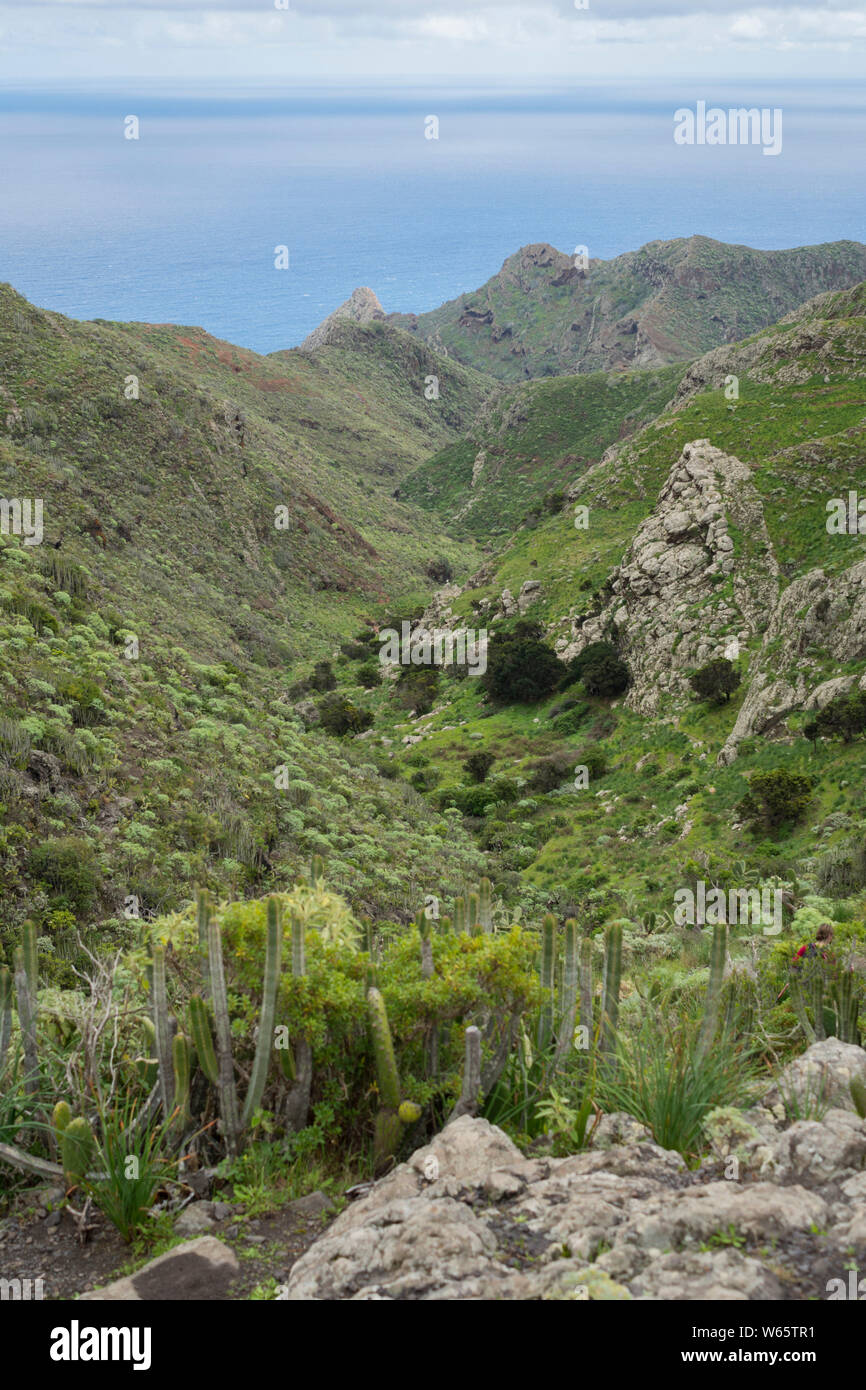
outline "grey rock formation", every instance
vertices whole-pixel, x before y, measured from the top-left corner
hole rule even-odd
[[[349,320],[361,324],[385,318],[385,313],[375,293],[367,287],[361,287],[354,290],[350,298],[341,305],[304,339],[300,346],[301,350],[309,351],[327,344],[332,328],[341,321]]]
[[[618,1114],[604,1117],[600,1146],[567,1158],[525,1157],[499,1129],[485,1121],[462,1116],[344,1212],[292,1268],[286,1301],[623,1299],[732,1300],[826,1297],[827,1278],[842,1277],[852,1252],[866,1261],[866,1123],[840,1103],[822,1120],[787,1123],[772,1087],[754,1112],[723,1111],[714,1129],[716,1158],[691,1173],[679,1155],[659,1148],[637,1122]],[[825,1077],[828,1091],[844,1096],[851,1076],[866,1069],[864,1050],[830,1040],[815,1045],[785,1071],[781,1087],[806,1087],[808,1075]],[[737,1155],[736,1176],[720,1175],[732,1152]]]

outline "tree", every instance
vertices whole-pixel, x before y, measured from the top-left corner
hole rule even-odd
[[[402,666],[395,688],[395,699],[402,708],[414,710],[417,715],[423,715],[431,710],[438,691],[440,672],[438,668],[422,666]]]
[[[479,784],[485,781],[496,760],[495,755],[487,751],[479,750],[466,757],[464,766],[473,783]]]
[[[358,683],[366,689],[374,689],[378,687],[381,681],[381,663],[377,660],[373,659],[365,663],[358,668],[357,675]]]
[[[335,689],[337,683],[330,661],[324,660],[316,663],[309,682],[311,688],[320,692],[327,692]]]
[[[535,703],[549,695],[558,686],[562,673],[562,666],[552,648],[543,641],[543,630],[540,623],[522,619],[510,631],[497,634],[488,645],[487,670],[481,678],[484,688],[498,703]]]
[[[341,693],[332,693],[318,706],[322,727],[325,731],[336,736],[341,736],[347,733],[357,734],[371,727],[373,723],[373,714],[356,705]]]
[[[580,680],[588,694],[605,698],[611,698],[627,690],[631,680],[629,668],[619,656],[615,647],[609,642],[600,641],[589,645],[568,663],[560,685],[564,688]]]
[[[779,768],[769,772],[753,774],[749,779],[749,791],[737,807],[737,813],[751,823],[772,829],[789,822],[793,822],[801,818],[810,802],[813,784],[811,778]]]
[[[829,702],[804,729],[804,734],[814,742],[818,737],[840,737],[846,744],[866,731],[866,692],[858,691],[852,694],[839,695]]]
[[[727,658],[719,658],[698,669],[690,678],[690,685],[698,697],[719,704],[728,701],[741,682],[740,670]]]

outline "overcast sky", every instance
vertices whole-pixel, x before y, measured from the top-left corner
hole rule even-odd
[[[277,7],[281,0],[27,0],[22,4],[0,2],[0,75],[5,83],[58,84],[86,81],[109,85],[112,78],[176,79],[281,85],[332,80],[343,83],[439,80],[520,83],[546,79],[740,77],[746,78],[863,77],[866,52],[866,4],[849,0],[766,0],[761,5],[729,0],[591,0],[588,9],[578,9],[574,0],[289,0],[289,11]]]

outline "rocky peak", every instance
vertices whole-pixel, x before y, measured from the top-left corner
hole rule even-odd
[[[367,287],[360,287],[355,289],[349,299],[342,304],[315,329],[300,345],[301,349],[307,351],[323,346],[329,340],[330,332],[335,325],[341,321],[346,320],[362,324],[387,317],[374,291]]]

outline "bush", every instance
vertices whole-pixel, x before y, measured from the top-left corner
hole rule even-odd
[[[415,711],[418,716],[429,713],[433,706],[438,690],[440,675],[438,668],[405,666],[401,668],[401,672],[395,687],[395,699],[402,708]]]
[[[838,696],[829,702],[803,730],[804,735],[814,742],[820,737],[840,738],[847,744],[866,732],[866,692],[858,692],[851,694]]]
[[[496,760],[495,755],[487,751],[479,750],[466,757],[464,765],[468,775],[474,783],[481,783],[485,781]]]
[[[536,703],[550,694],[559,684],[562,673],[562,666],[552,648],[542,640],[543,630],[540,623],[523,619],[509,632],[499,633],[489,642],[486,673],[480,678],[483,686],[497,703]]]
[[[374,689],[378,687],[381,681],[381,664],[376,660],[370,660],[359,667],[357,674],[357,682],[366,689]]]
[[[322,692],[327,692],[335,689],[337,683],[330,661],[323,660],[316,663],[313,673],[309,679],[309,688]]]
[[[560,685],[564,688],[580,680],[588,694],[604,698],[611,698],[627,690],[631,679],[629,670],[611,643],[602,641],[590,644],[568,663]]]
[[[340,736],[350,733],[357,734],[371,727],[374,721],[372,713],[356,705],[342,694],[331,694],[318,707],[322,729],[333,735]]]
[[[78,916],[85,916],[93,907],[100,884],[100,880],[93,849],[89,842],[80,838],[69,837],[45,841],[31,852],[28,871],[36,881],[43,883],[52,890],[51,908],[67,907]]]
[[[737,814],[754,825],[772,829],[786,823],[794,822],[802,817],[811,799],[813,782],[810,778],[781,768],[765,773],[755,773],[749,779],[749,791],[737,807]]]
[[[741,674],[731,661],[724,658],[720,658],[709,663],[695,672],[690,678],[690,685],[698,697],[716,703],[723,703],[728,701],[741,682]]]

